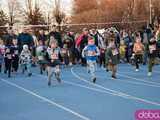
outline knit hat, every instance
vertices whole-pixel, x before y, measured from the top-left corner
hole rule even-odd
[[[23,45],[23,50],[27,51],[29,49],[28,46],[29,45]]]

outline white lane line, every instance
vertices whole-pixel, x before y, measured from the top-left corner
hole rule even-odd
[[[18,85],[12,82],[10,82],[4,79],[0,78],[0,80],[4,82],[4,83],[8,83],[7,84],[17,88],[27,93],[40,99],[52,105],[64,110],[65,111],[71,113],[71,114],[80,118],[83,120],[91,120],[91,119],[76,112],[68,108],[63,106],[64,105],[57,104],[57,103],[53,101],[48,99],[48,98],[41,96],[33,92]]]
[[[100,88],[104,90],[112,92],[117,94],[121,97],[130,99],[140,101],[144,103],[151,104],[156,106],[160,106],[160,103],[155,102],[151,101],[141,98],[130,95],[122,92],[111,89],[101,86],[102,85],[92,83],[85,79],[76,74],[73,70],[73,66],[71,69],[72,74],[77,78],[82,81],[84,81],[84,82],[96,87]]]
[[[147,81],[143,79],[137,78],[132,77],[127,75],[121,75],[129,72],[117,72],[117,76],[118,74],[119,76],[131,79],[138,81],[144,82],[147,83],[152,84],[158,86],[156,85],[160,86],[160,83],[151,81]],[[104,69],[103,70],[104,72]]]
[[[144,82],[147,83],[156,85],[160,85],[160,83],[149,81],[143,80],[145,79],[135,78],[127,75],[123,75],[121,74],[125,74],[120,72],[116,74],[119,75],[119,76],[131,79],[138,81]]]
[[[153,87],[160,88],[160,85],[151,84],[147,83],[143,82],[145,83],[132,81],[126,80],[119,80],[119,79],[116,81],[114,82],[122,82],[128,84],[141,85],[149,87]],[[105,78],[97,75],[98,78],[103,78],[103,79]],[[120,76],[120,75],[119,74],[119,76]],[[125,76],[125,78],[126,78],[126,77]]]
[[[136,82],[125,80],[119,80],[116,82],[121,82],[130,84],[141,85],[149,87],[153,87],[160,88],[160,86],[158,85],[150,84],[138,82]]]
[[[121,97],[124,96],[122,97],[128,99],[128,96],[123,95],[119,93],[109,92],[105,90],[94,88],[83,85],[79,84],[73,82],[63,81],[65,84],[69,84],[70,85],[79,87],[91,90],[92,91],[106,94],[111,94],[109,95]],[[48,77],[37,74],[33,74],[40,77],[42,77],[46,78]],[[75,77],[75,76],[74,75],[74,77]]]
[[[63,83],[68,84],[70,85],[79,87],[91,90],[96,92],[105,93],[112,95],[119,95],[114,93],[113,93],[105,91],[106,90],[96,89],[98,88],[89,87],[84,85],[78,84],[73,82],[65,81],[62,80]],[[34,75],[41,77],[47,78],[47,77],[42,75],[36,74],[34,72]]]
[[[157,68],[153,70],[153,73],[157,73],[160,74],[159,70]],[[142,68],[143,71],[146,71],[144,70],[146,69]]]
[[[132,81],[126,80],[119,80],[119,79],[116,81],[114,82],[122,82],[128,84],[141,85],[145,86],[152,87],[160,88],[160,85],[150,84],[148,84],[144,82],[145,83]],[[96,75],[98,78],[104,79],[104,77]],[[83,76],[85,75],[79,74]],[[124,78],[126,78],[125,76]],[[120,76],[120,75],[119,74],[119,76]]]

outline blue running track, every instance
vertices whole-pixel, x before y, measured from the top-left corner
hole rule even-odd
[[[118,68],[117,80],[112,80],[109,73],[105,72],[102,68],[97,68],[97,79],[96,84],[93,84],[90,79],[90,76],[87,72],[85,68],[78,65],[71,68],[62,68],[62,82],[60,85],[53,77],[52,86],[50,87],[47,86],[47,75],[39,75],[39,68],[32,68],[33,76],[28,78],[27,75],[24,75],[19,72],[17,75],[13,74],[11,78],[7,78],[7,75],[0,73],[0,120],[134,120],[134,114],[136,110],[143,109],[160,109],[160,66],[155,66],[154,68],[153,77],[147,77],[147,66],[141,66],[140,71],[136,73],[134,69],[131,65],[124,64],[120,64]]]

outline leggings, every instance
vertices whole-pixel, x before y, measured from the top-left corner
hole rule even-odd
[[[135,61],[136,69],[139,69],[139,63],[142,63],[143,57],[143,55],[139,54],[140,55],[135,55]]]

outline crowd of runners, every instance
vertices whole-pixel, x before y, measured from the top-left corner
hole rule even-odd
[[[31,77],[33,72],[33,67],[39,67],[40,73],[41,74],[47,73],[48,77],[48,85],[51,86],[51,81],[53,74],[60,84],[61,80],[61,69],[68,66],[72,66],[77,64],[81,64],[82,66],[86,67],[86,71],[91,75],[91,79],[95,84],[96,80],[96,67],[99,66],[105,68],[106,72],[111,71],[111,78],[116,79],[117,66],[120,62],[122,64],[129,63],[135,67],[135,71],[140,71],[140,64],[146,65],[148,70],[148,76],[152,76],[152,70],[154,65],[157,64],[157,61],[160,57],[160,25],[153,29],[151,26],[144,27],[143,29],[135,31],[128,29],[121,29],[119,30],[113,27],[104,29],[102,33],[96,29],[91,29],[83,28],[82,33],[77,33],[70,31],[63,33],[59,32],[57,28],[52,29],[51,31],[46,33],[43,29],[39,30],[38,34],[34,34],[34,29],[28,27],[24,27],[22,32],[17,34],[11,29],[10,29],[4,34],[0,36],[0,72],[5,74],[9,77],[12,77],[12,74],[16,74],[18,72],[23,74],[27,73],[27,75]]]

